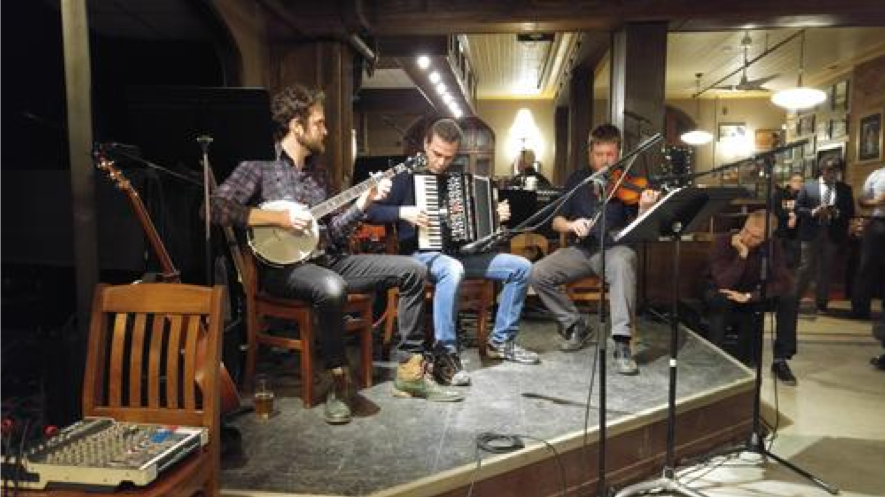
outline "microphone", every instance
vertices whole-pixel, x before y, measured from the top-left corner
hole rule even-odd
[[[464,254],[472,254],[480,251],[497,238],[505,233],[504,229],[494,232],[491,234],[469,243],[461,247],[460,252]]]

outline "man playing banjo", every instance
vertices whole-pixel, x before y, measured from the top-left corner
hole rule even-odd
[[[276,161],[243,161],[212,196],[212,221],[217,224],[242,228],[275,226],[297,235],[310,233],[318,222],[321,234],[318,249],[304,262],[281,265],[259,264],[259,274],[262,287],[271,294],[313,302],[317,316],[320,346],[326,368],[332,376],[335,387],[329,390],[324,408],[324,419],[330,423],[337,424],[350,422],[349,381],[344,336],[344,309],[348,292],[367,292],[394,287],[399,287],[400,296],[398,316],[402,346],[407,340],[422,336],[425,269],[420,262],[405,256],[381,255],[352,255],[347,252],[347,239],[365,216],[364,212],[374,201],[385,198],[390,188],[390,180],[383,179],[360,195],[349,207],[340,209],[327,218],[316,219],[306,210],[273,210],[260,208],[263,203],[285,200],[309,206],[320,203],[328,196],[326,171],[315,162],[323,152],[326,133],[323,92],[296,85],[285,89],[273,98],[272,111],[276,132]],[[433,400],[460,400],[463,395],[441,389],[426,374],[415,377],[414,394]]]

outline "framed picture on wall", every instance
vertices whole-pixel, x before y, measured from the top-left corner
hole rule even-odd
[[[848,110],[848,98],[849,80],[844,80],[837,83],[832,87],[831,96],[831,110]]]
[[[799,121],[797,129],[797,134],[800,136],[808,135],[815,132],[815,113],[804,115],[799,117]]]
[[[755,149],[758,151],[768,150],[780,145],[781,130],[775,129],[760,129],[755,131]]]
[[[830,139],[835,140],[843,138],[848,135],[848,126],[847,121],[845,117],[839,117],[841,118],[831,119],[830,122],[830,129],[829,131]]]
[[[733,140],[745,138],[747,134],[746,125],[745,123],[720,123],[718,127],[719,141]]]
[[[857,156],[858,162],[872,162],[882,159],[882,111],[874,111],[876,112],[866,114],[860,116],[858,126],[858,145]]]
[[[830,134],[830,130],[829,121],[823,119],[819,119],[816,125],[816,131],[815,135],[818,142],[825,141],[829,140],[831,138]]]

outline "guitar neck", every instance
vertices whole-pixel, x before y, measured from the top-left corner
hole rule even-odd
[[[310,212],[315,219],[319,219],[330,213],[335,211],[352,201],[376,185],[382,178],[390,178],[406,168],[398,166],[374,176],[338,194],[311,208]]]
[[[127,189],[127,195],[147,237],[157,257],[164,274],[162,275],[164,282],[173,282],[177,283],[181,282],[180,273],[175,267],[169,254],[160,238],[159,234],[140,197],[134,189]]]

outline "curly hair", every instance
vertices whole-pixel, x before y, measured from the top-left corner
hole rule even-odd
[[[271,103],[272,118],[275,125],[275,138],[279,140],[288,133],[291,120],[296,119],[306,127],[310,113],[310,109],[316,105],[323,105],[325,98],[324,92],[317,89],[309,89],[299,84],[295,84],[284,89],[275,95]]]
[[[593,129],[590,135],[588,144],[591,150],[595,145],[605,143],[613,143],[620,147],[621,141],[621,134],[619,129],[615,126],[611,124],[602,124]]]
[[[431,126],[427,128],[425,136],[425,141],[430,142],[435,134],[444,141],[448,143],[461,143],[463,140],[463,133],[457,122],[451,119],[445,118],[436,121]]]

